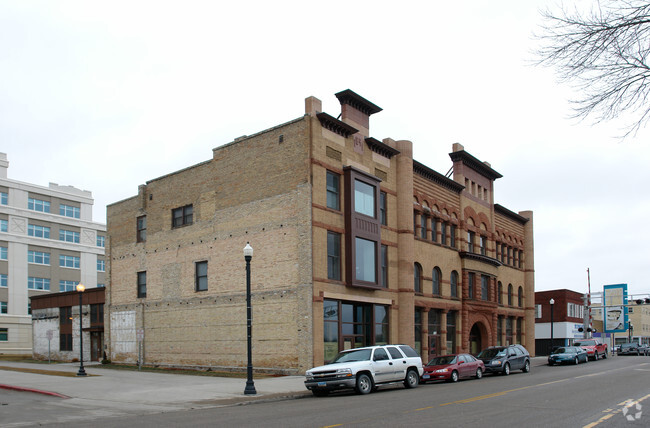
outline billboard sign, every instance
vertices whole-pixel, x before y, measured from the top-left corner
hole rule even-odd
[[[628,328],[628,308],[625,306],[628,300],[627,289],[627,284],[615,284],[613,285],[605,285],[603,295],[604,317],[604,328],[606,333],[626,332]]]

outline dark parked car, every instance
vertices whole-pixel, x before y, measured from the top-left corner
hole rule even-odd
[[[620,345],[620,349],[618,352],[619,355],[646,355],[650,354],[650,350],[649,350],[647,345],[634,342],[629,343],[625,343]]]
[[[588,354],[586,350],[580,347],[574,346],[568,346],[566,347],[559,347],[554,349],[548,358],[548,364],[550,365],[566,363],[572,363],[576,365],[580,362],[588,362]]]
[[[513,370],[521,370],[526,373],[530,371],[530,356],[528,351],[521,345],[511,345],[507,346],[496,346],[485,349],[478,354],[477,358],[483,361],[486,373],[501,373],[507,376]]]
[[[424,373],[421,378],[421,384],[427,381],[440,380],[445,380],[451,382],[456,382],[461,378],[474,377],[478,379],[482,378],[484,370],[484,363],[469,354],[455,354],[435,357],[424,367]]]

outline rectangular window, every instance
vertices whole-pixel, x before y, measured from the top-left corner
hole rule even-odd
[[[136,227],[137,231],[136,236],[137,242],[145,242],[146,240],[146,231],[147,227],[146,220],[146,216],[141,216],[137,218],[137,225]]]
[[[422,347],[422,308],[416,307],[414,313],[414,339],[415,345],[414,347],[419,356],[421,355]]]
[[[450,227],[450,245],[452,248],[456,248],[456,226],[453,224],[451,224]]]
[[[8,205],[8,193],[4,192],[0,192],[0,204],[3,205]]]
[[[441,222],[441,244],[446,245],[447,245],[447,223],[445,222]]]
[[[449,311],[447,314],[447,353],[457,353],[456,344],[457,344],[456,337],[457,336],[456,331],[456,317],[457,311]]]
[[[380,221],[381,225],[387,225],[387,196],[386,192],[380,192],[379,208],[380,210]]]
[[[102,260],[98,259],[97,262],[97,271],[100,272],[105,272],[105,260]]]
[[[481,275],[481,299],[485,301],[489,300],[488,299],[489,293],[489,277],[485,275]]]
[[[193,205],[186,205],[186,206],[178,208],[172,210],[172,227],[174,228],[193,224]]]
[[[355,243],[356,257],[355,278],[360,281],[364,281],[374,283],[376,282],[376,265],[375,265],[377,257],[376,250],[376,243],[372,241],[357,237],[356,236]]]
[[[195,263],[195,283],[196,291],[204,291],[208,290],[208,263],[209,262],[205,261]]]
[[[60,346],[59,350],[62,351],[72,351],[72,334],[70,333],[61,333],[60,336]]]
[[[540,304],[536,304],[535,307],[535,318],[538,319],[542,318],[542,305]]]
[[[326,184],[327,195],[327,199],[326,203],[328,208],[336,210],[340,210],[340,176],[330,171],[327,171]]]
[[[28,251],[28,263],[38,264],[45,265],[50,265],[50,253],[45,252],[33,251],[29,250],[31,251]]]
[[[48,239],[50,238],[50,227],[34,225],[30,224],[28,226],[28,236],[29,236]]]
[[[487,237],[480,235],[480,254],[486,256],[487,254]]]
[[[426,239],[427,235],[426,225],[427,223],[427,218],[425,215],[421,215],[420,218],[420,236],[422,239]]]
[[[0,247],[0,260],[8,260],[8,247]]]
[[[80,241],[80,233],[78,232],[61,229],[59,231],[59,240],[62,241],[75,243],[79,243]]]
[[[468,273],[468,295],[470,299],[474,299],[474,289],[475,279],[475,275],[473,272],[469,272],[471,273]]]
[[[0,219],[0,232],[8,232],[8,220],[4,220]]]
[[[341,235],[334,232],[328,231],[327,236],[327,255],[328,279],[341,280]]]
[[[437,242],[438,219],[434,217],[432,217],[431,222],[431,239],[433,242]]]
[[[46,278],[28,277],[28,289],[39,290],[44,290],[49,291],[50,289],[50,279]]]
[[[80,208],[78,207],[61,204],[59,207],[59,215],[79,219],[80,217]]]
[[[137,297],[140,298],[145,298],[146,296],[146,271],[142,272],[138,272],[137,275]]]
[[[355,178],[354,185],[354,208],[355,212],[371,217],[375,218],[375,187]]]
[[[503,331],[503,327],[502,323],[503,317],[499,316],[498,315],[497,322],[497,346],[502,346],[503,341],[502,340]]]
[[[60,255],[59,258],[59,266],[61,267],[70,268],[74,268],[79,269],[80,267],[80,257],[74,256],[64,255]]]
[[[48,201],[41,200],[32,198],[28,198],[28,209],[35,211],[47,213],[51,212],[50,211],[50,202]]]
[[[6,274],[0,274],[0,287],[8,287],[8,275]]]
[[[90,320],[91,326],[98,326],[104,324],[104,304],[90,304]]]
[[[8,312],[8,303],[5,301],[0,301],[0,314],[7,314]]]
[[[97,235],[96,244],[96,246],[105,248],[105,236],[99,235]]]
[[[80,283],[77,281],[60,280],[59,283],[59,291],[62,292],[72,291],[76,291],[76,286]]]
[[[0,342],[7,341],[8,341],[8,329],[6,328],[0,328]]]
[[[380,286],[387,288],[388,286],[388,245],[381,245],[381,282]]]
[[[468,231],[467,236],[467,251],[470,253],[474,253],[474,232]]]

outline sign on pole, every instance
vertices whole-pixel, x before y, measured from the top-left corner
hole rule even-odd
[[[615,284],[613,285],[605,285],[603,293],[603,305],[604,329],[606,333],[626,332],[628,328],[628,309],[626,306],[628,298],[627,289],[627,284]]]

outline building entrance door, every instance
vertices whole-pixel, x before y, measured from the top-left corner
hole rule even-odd
[[[477,355],[482,349],[482,345],[481,334],[480,329],[478,323],[477,323],[472,326],[469,337],[470,347],[470,353],[473,355]]]
[[[102,359],[103,339],[103,332],[91,332],[90,335],[91,346],[90,347],[91,357],[91,361],[99,361]]]

